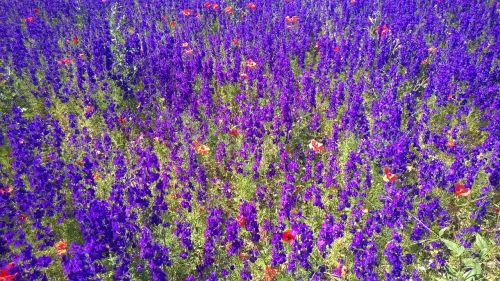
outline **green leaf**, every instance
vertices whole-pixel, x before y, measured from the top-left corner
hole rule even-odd
[[[488,244],[486,240],[479,234],[477,232],[476,237],[475,244],[481,252],[481,255],[484,256],[488,251]]]
[[[476,263],[474,266],[474,271],[478,274],[476,275],[480,275],[482,274],[482,270],[481,263]]]
[[[442,237],[444,233],[449,227],[445,227],[441,229],[438,234],[439,234],[440,237]]]
[[[463,274],[463,279],[467,281],[469,280],[471,281],[476,279],[475,277],[477,276],[477,272],[473,269],[471,270],[470,270]]]
[[[445,265],[445,267],[447,271],[447,273],[453,276],[453,277],[457,276],[457,271],[455,269],[448,265]]]
[[[453,241],[447,239],[441,238],[441,240],[448,248],[450,250],[457,256],[461,256],[464,253],[465,249],[463,246],[458,244]]]
[[[463,259],[462,262],[466,267],[474,267],[475,265],[478,261],[474,258],[465,258],[467,259]]]

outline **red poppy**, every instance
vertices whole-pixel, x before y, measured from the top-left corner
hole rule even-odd
[[[236,126],[233,126],[229,131],[229,135],[234,136],[232,137],[237,137],[238,135],[239,134],[237,129]]]
[[[16,277],[17,273],[15,274],[9,274],[9,272],[12,268],[14,265],[14,263],[10,262],[1,269],[0,270],[0,281],[10,281],[14,279]]]
[[[27,215],[23,213],[24,214],[19,214],[17,217],[20,222],[24,222],[26,221],[28,217]]]
[[[429,49],[428,47],[428,52],[432,54],[436,53],[437,49],[436,47],[430,47]]]
[[[264,275],[263,277],[265,281],[273,281],[278,272],[278,269],[273,267],[269,266],[266,265],[264,271]]]
[[[170,21],[169,25],[171,28],[175,28],[176,24],[176,22],[172,20],[173,21]]]
[[[217,10],[219,6],[218,4],[214,3],[212,6],[213,11],[214,10]]]
[[[208,146],[202,144],[198,141],[197,140],[193,140],[192,143],[192,145],[196,153],[202,155],[207,155],[210,150]]]
[[[57,63],[61,65],[65,65],[73,62],[73,59],[68,58],[64,58],[62,59],[57,61]]]
[[[424,65],[428,65],[428,59],[427,58],[423,60],[422,60],[421,64]]]
[[[22,20],[27,23],[31,23],[33,21],[33,17],[27,17]]]
[[[245,79],[245,80],[248,79],[248,75],[245,73],[244,72],[240,72],[240,78]]]
[[[454,192],[457,197],[459,196],[466,197],[469,195],[470,195],[471,190],[461,183],[458,183],[454,185]]]
[[[0,188],[0,194],[9,193],[11,193],[13,190],[13,188],[10,184],[9,186],[2,188]]]
[[[447,141],[446,146],[449,148],[451,148],[455,146],[455,144],[454,140],[451,139]]]
[[[182,15],[187,16],[191,15],[192,11],[191,9],[183,9],[181,12]]]
[[[338,277],[343,277],[345,276],[347,272],[346,268],[343,263],[339,262],[335,268],[334,267],[333,274]]]
[[[239,46],[240,44],[239,40],[237,38],[233,38],[235,39],[232,39],[232,44],[235,46]]]
[[[194,49],[188,48],[190,49],[186,49],[184,53],[186,54],[184,55],[192,55],[194,51],[192,50]]]
[[[291,16],[286,16],[285,18],[285,22],[289,24],[293,24],[297,23],[299,18],[297,17],[299,16],[295,16],[289,17]]]
[[[323,144],[319,142],[314,139],[312,139],[309,144],[309,147],[310,149],[315,151],[316,153],[324,151],[324,146]]]
[[[336,46],[333,51],[336,53],[340,51],[340,48],[337,46]]]
[[[76,45],[79,43],[78,37],[75,36],[73,37],[72,38],[68,40],[71,44]]]
[[[388,167],[384,167],[384,174],[385,174],[383,178],[383,179],[385,182],[389,182],[391,183],[395,181],[397,177],[395,174],[391,174]]]
[[[285,230],[282,235],[282,241],[288,243],[289,243],[296,238],[296,235],[292,230],[288,229],[289,230]]]
[[[231,6],[227,6],[224,10],[228,15],[231,15],[233,12],[233,8]]]
[[[246,219],[240,214],[238,214],[236,218],[236,220],[238,223],[239,227],[244,227],[245,225]]]
[[[39,14],[41,10],[38,8],[34,8],[33,12],[36,14]]]
[[[249,256],[248,254],[244,252],[240,252],[238,255],[240,261],[242,261]]]
[[[247,59],[246,61],[246,65],[248,68],[255,69],[257,65],[256,62],[251,59]]]
[[[385,24],[383,25],[381,25],[377,27],[377,32],[380,37],[384,36],[385,35],[389,32],[389,29],[387,25]]]
[[[254,10],[256,9],[256,5],[252,2],[248,2],[247,4],[246,2],[246,7],[249,9]]]
[[[66,247],[67,247],[67,243],[63,240],[59,240],[61,241],[56,242],[54,246],[56,250],[56,253],[59,257],[67,252]]]
[[[206,8],[210,8],[211,7],[211,3],[207,1],[207,2],[204,3],[204,7]]]
[[[94,110],[94,106],[90,105],[86,105],[84,108],[84,111],[88,113],[93,112]]]
[[[126,123],[126,118],[122,117],[118,117],[117,120],[117,122],[120,124],[118,125],[122,125]]]

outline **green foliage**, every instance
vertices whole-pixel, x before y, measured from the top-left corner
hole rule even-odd
[[[447,239],[441,238],[441,240],[455,256],[459,257],[464,253],[465,249],[463,246],[456,243],[452,241]]]
[[[454,256],[450,259],[445,267],[446,271],[445,275],[442,277],[435,278],[435,280],[454,280],[465,281],[488,280],[495,280],[499,275],[500,271],[496,263],[492,261],[498,253],[499,248],[493,241],[489,241],[480,234],[478,232],[475,236],[475,241],[472,247],[468,249],[465,248],[461,245],[451,240],[441,238],[442,241]]]

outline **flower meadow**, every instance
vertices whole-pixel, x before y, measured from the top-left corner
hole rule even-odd
[[[0,10],[0,281],[33,280],[266,280],[496,280],[500,274],[499,182],[500,136],[500,20],[500,2],[493,0],[346,0],[209,0],[90,0],[2,1]]]

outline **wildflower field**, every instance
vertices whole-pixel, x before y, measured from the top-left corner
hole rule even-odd
[[[0,281],[65,280],[201,280],[262,280],[266,281],[305,280],[500,280],[500,111],[500,2],[496,0],[130,0],[6,0],[0,2]]]

